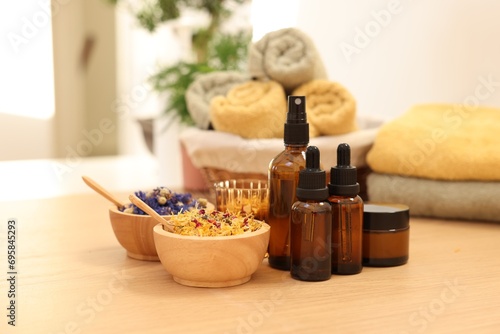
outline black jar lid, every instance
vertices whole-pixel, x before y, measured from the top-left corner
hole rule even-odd
[[[383,230],[404,229],[409,226],[409,207],[403,204],[381,203],[364,203],[363,226],[363,230]]]

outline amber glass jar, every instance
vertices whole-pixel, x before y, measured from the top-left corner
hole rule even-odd
[[[395,204],[365,203],[363,217],[363,238],[362,242],[363,264],[365,266],[385,267],[402,265],[408,262],[409,254],[409,210],[408,206],[400,204]]]

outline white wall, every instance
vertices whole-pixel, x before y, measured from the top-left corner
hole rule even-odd
[[[500,2],[493,0],[476,1],[472,0],[431,0],[409,1],[373,0],[369,1],[321,0],[300,0],[297,26],[312,37],[326,65],[330,79],[344,84],[354,95],[358,101],[359,113],[387,117],[393,117],[402,113],[415,103],[438,102],[463,103],[475,95],[477,87],[482,85],[480,104],[500,107],[500,21],[498,17],[500,10]],[[357,49],[351,55],[340,48],[349,49],[348,44]],[[487,95],[487,85],[481,84],[485,79],[493,82]],[[362,30],[368,37],[363,39],[357,29]],[[381,13],[390,13],[392,8],[391,16],[380,17]],[[377,22],[375,13],[379,13],[379,20],[382,24]]]

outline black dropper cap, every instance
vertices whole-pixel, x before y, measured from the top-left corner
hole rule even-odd
[[[345,196],[350,196],[350,197],[358,195],[360,188],[359,183],[357,183],[357,174],[356,167],[350,165],[350,146],[345,143],[338,144],[337,153],[337,166],[331,168],[330,182],[328,185],[329,193],[330,195]]]
[[[305,96],[288,96],[288,105],[287,120],[284,126],[284,143],[287,145],[307,145],[309,142],[309,124],[307,123],[306,108],[306,101]]]
[[[296,195],[299,200],[315,200],[322,201],[327,199],[329,195],[326,185],[326,175],[325,171],[320,169],[320,150],[315,146],[309,146],[306,151],[306,167],[300,171],[299,176],[298,186],[296,190]]]

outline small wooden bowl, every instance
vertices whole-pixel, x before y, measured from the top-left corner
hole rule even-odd
[[[155,219],[148,215],[141,215],[125,213],[120,211],[115,207],[111,207],[109,210],[109,216],[114,233],[121,246],[125,248],[129,257],[140,260],[153,261],[159,261],[154,242],[153,229],[158,223]]]
[[[125,213],[120,211],[115,207],[111,207],[109,210],[109,216],[114,233],[121,246],[125,248],[129,257],[140,260],[151,261],[160,261],[154,244],[153,229],[158,223],[154,218],[148,215],[141,215]],[[210,201],[207,205],[207,210],[213,210],[215,206]],[[161,216],[165,218],[170,216]]]
[[[166,271],[172,275],[174,280],[183,285],[198,287],[227,287],[247,283],[263,261],[268,245],[270,233],[270,226],[264,222],[262,227],[258,230],[250,233],[232,236],[203,237],[178,235],[164,230],[162,224],[157,224],[154,228],[154,238],[157,251],[161,262]]]

